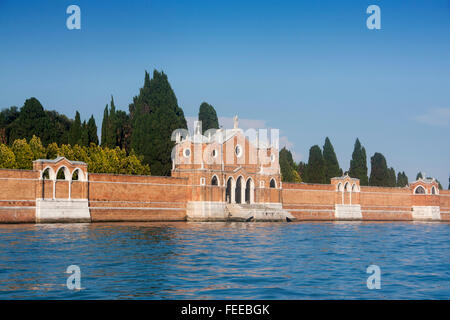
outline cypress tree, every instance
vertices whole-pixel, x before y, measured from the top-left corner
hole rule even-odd
[[[388,169],[389,176],[388,185],[390,187],[395,187],[397,183],[396,178],[396,176],[394,168],[392,168],[392,167]]]
[[[117,145],[117,126],[116,109],[113,97],[112,95],[111,98],[109,114],[107,125],[106,136],[106,146],[110,148],[115,148]]]
[[[198,119],[198,120],[202,122],[202,133],[203,133],[210,129],[219,129],[219,124],[217,115],[215,110],[213,106],[205,102],[203,102],[200,106],[199,110]]]
[[[421,172],[418,172],[417,176],[416,174],[416,180],[423,179],[423,176]]]
[[[339,166],[338,160],[331,142],[328,137],[326,137],[324,146],[323,147],[323,155],[325,166],[325,173],[326,183],[330,183],[331,179],[331,178],[339,176],[343,175],[342,174],[342,170]]]
[[[296,166],[292,156],[292,153],[284,147],[280,150],[279,155],[279,160],[280,168],[282,179],[282,181],[287,182],[296,182],[297,178],[295,174]]]
[[[82,135],[82,126],[79,112],[77,110],[76,112],[75,119],[70,128],[69,133],[69,144],[72,145],[79,144],[77,145],[82,145],[82,139],[81,141]]]
[[[306,174],[305,176],[306,182],[313,183],[326,183],[325,170],[325,164],[321,149],[318,145],[315,145],[310,148],[309,154],[309,158],[308,163],[306,167]]]
[[[349,176],[360,179],[360,185],[364,186],[368,185],[368,177],[367,172],[368,174],[367,161],[366,152],[365,148],[361,146],[359,139],[357,138],[355,142],[354,149],[350,163]]]
[[[90,119],[89,119],[87,124],[88,142],[88,146],[92,143],[96,144],[97,146],[99,142],[97,132],[97,127],[93,115],[91,115]]]
[[[101,146],[104,147],[106,146],[106,140],[108,128],[109,119],[108,104],[105,106],[104,113],[102,122],[101,135]]]
[[[371,170],[369,182],[369,185],[374,186],[389,186],[389,178],[390,174],[387,165],[385,157],[380,153],[376,152],[371,158]]]
[[[82,128],[81,136],[80,138],[81,144],[79,145],[84,146],[89,146],[89,138],[88,129],[86,121],[83,121]]]
[[[397,182],[396,186],[399,187],[404,187],[408,185],[408,178],[405,173],[406,172],[398,172],[397,178]]]
[[[171,165],[171,153],[174,143],[171,139],[171,135],[174,130],[180,128],[186,129],[187,125],[183,111],[178,105],[177,99],[171,87],[166,74],[154,70],[152,79],[150,80],[148,72],[145,73],[144,85],[138,96],[134,97],[133,102],[129,107],[131,119],[132,132],[131,139],[131,147],[138,154],[143,155],[145,164],[149,164],[153,175],[170,175]]]

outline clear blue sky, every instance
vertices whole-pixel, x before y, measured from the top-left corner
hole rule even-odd
[[[357,136],[367,149],[369,160],[375,151],[383,153],[396,171],[405,170],[411,182],[419,170],[438,178],[446,189],[450,169],[450,1],[239,1],[47,1],[0,0],[0,108],[23,105],[25,99],[35,95],[47,109],[53,109],[72,117],[78,109],[84,119],[93,114],[100,127],[104,108],[112,93],[119,108],[126,110],[143,83],[144,70],[165,70],[186,116],[196,116],[201,102],[206,101],[214,105],[219,116],[257,120],[281,131],[284,143],[295,152],[296,160],[307,161],[309,147],[315,144],[323,145],[325,137],[329,135],[344,171],[348,169],[354,142]],[[381,7],[381,30],[367,30],[366,25],[366,9],[371,3]],[[81,7],[81,30],[67,30],[66,25],[66,9],[72,3]]]

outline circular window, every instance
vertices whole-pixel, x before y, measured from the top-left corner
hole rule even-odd
[[[187,148],[183,150],[183,153],[184,157],[189,158],[191,154],[191,150],[188,148]]]
[[[240,157],[242,154],[242,147],[239,145],[237,145],[235,149],[235,153],[237,157]]]

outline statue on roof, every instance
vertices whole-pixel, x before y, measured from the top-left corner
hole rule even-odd
[[[234,120],[234,129],[238,129],[238,117],[239,116],[235,115]]]

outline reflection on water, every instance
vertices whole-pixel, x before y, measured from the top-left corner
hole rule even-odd
[[[51,299],[307,299],[346,299],[353,298],[376,299],[450,299],[450,225],[443,223],[370,223],[355,222],[335,223],[205,223],[179,222],[167,223],[49,224],[45,225],[0,225],[0,299],[21,299],[28,298]],[[66,288],[66,268],[73,263],[81,268],[81,291],[71,291]],[[366,284],[367,277],[366,268],[371,264],[379,265],[382,274],[380,290],[368,290]]]

